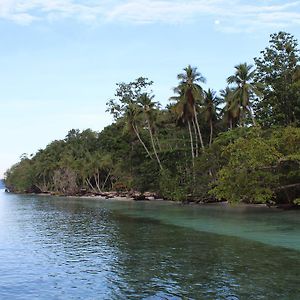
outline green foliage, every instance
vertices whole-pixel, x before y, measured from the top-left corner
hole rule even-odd
[[[177,201],[184,201],[187,199],[189,192],[189,186],[188,182],[185,182],[184,179],[187,179],[183,174],[178,172],[174,173],[168,170],[163,170],[161,173],[159,184],[160,184],[160,191],[162,196],[170,200]]]
[[[132,185],[132,188],[141,192],[149,191],[154,192],[158,192],[159,190],[159,169],[155,161],[151,160],[144,160],[144,161],[137,164],[133,170],[134,174]]]
[[[253,124],[255,125],[255,121],[252,112],[252,102],[255,96],[259,97],[262,95],[260,91],[261,84],[254,82],[255,71],[251,69],[254,67],[245,63],[236,66],[235,67],[236,70],[234,75],[228,77],[227,82],[229,84],[233,84],[233,87],[230,99],[230,106],[226,109],[228,110],[228,114],[238,119],[239,122],[244,125],[245,121],[246,114],[249,114],[252,119]]]
[[[127,83],[122,82],[120,83],[116,83],[117,87],[115,95],[116,99],[112,99],[107,102],[107,109],[106,111],[111,113],[116,120],[124,116],[125,111],[129,104],[136,103],[142,94],[148,92],[149,88],[154,83],[147,78],[143,77],[138,77],[135,81]]]
[[[296,198],[298,199],[293,200],[293,203],[298,206],[300,206],[300,198]]]
[[[220,199],[225,199],[231,202],[264,203],[272,201],[277,201],[281,202],[281,198],[285,197],[284,202],[292,202],[298,193],[295,188],[300,181],[300,148],[300,129],[288,127],[274,129],[271,134],[257,129],[255,133],[250,130],[248,135],[240,138],[224,147],[222,152],[225,162],[223,166],[218,173],[217,180],[210,193]]]
[[[297,40],[290,34],[282,32],[271,34],[270,45],[261,52],[261,57],[255,58],[256,68],[257,66],[256,80],[261,83],[264,88],[263,90],[264,98],[256,102],[255,111],[259,121],[264,127],[268,127],[272,125],[278,125],[285,126],[294,123],[300,125],[300,96],[299,73],[299,52]]]
[[[13,166],[7,171],[5,175],[6,177],[5,183],[7,187],[9,187],[11,191],[27,192],[31,188],[34,183],[34,178],[32,166],[31,162],[29,158],[23,156],[22,158],[21,156],[21,161]]]
[[[75,171],[69,168],[62,168],[54,171],[53,182],[54,180],[54,189],[56,193],[67,195],[73,195],[77,193],[78,191],[77,179],[77,175]]]
[[[272,199],[273,195],[272,188],[276,186],[277,182],[277,176],[272,175],[272,168],[281,157],[280,153],[273,147],[269,145],[261,138],[254,138],[250,139],[240,138],[238,140],[224,148],[223,154],[229,162],[219,171],[216,185],[211,192],[214,195],[219,199],[226,199],[231,202],[264,203]]]

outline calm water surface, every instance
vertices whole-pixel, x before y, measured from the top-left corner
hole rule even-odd
[[[126,202],[101,200],[7,195],[0,191],[0,299],[300,299],[300,211],[281,211],[269,209],[206,207],[184,207],[170,203]]]

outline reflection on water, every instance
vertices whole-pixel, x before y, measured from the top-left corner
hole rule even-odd
[[[240,209],[222,209],[214,207],[180,207],[176,205],[161,203],[139,203],[6,195],[2,193],[0,197],[0,299],[183,299],[297,299],[299,294],[300,246],[299,238],[300,226],[298,212],[259,211],[251,209],[243,212],[236,212]],[[246,239],[239,237],[245,235]]]

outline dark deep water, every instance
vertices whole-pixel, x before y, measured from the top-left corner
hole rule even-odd
[[[270,209],[203,207],[183,207],[169,203],[125,202],[64,198],[8,195],[0,191],[0,299],[300,299],[300,211],[281,211]]]

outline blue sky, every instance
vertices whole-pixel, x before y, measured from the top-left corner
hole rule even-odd
[[[233,71],[234,65],[245,61],[251,63],[253,58],[267,46],[270,34],[282,30],[292,33],[300,41],[300,1],[261,0],[257,1],[227,0],[150,0],[88,0],[84,1],[68,0],[0,0],[0,122],[1,130],[0,165],[0,179],[8,167],[19,159],[22,153],[35,153],[38,149],[43,148],[52,140],[63,138],[71,128],[100,130],[111,122],[111,118],[105,111],[105,103],[113,96],[116,82],[124,81],[128,82],[140,76],[146,76],[155,82],[153,89],[157,100],[166,105],[176,83],[176,74],[189,64],[196,66],[207,79],[207,84],[203,87],[218,90],[225,87],[225,80]]]

